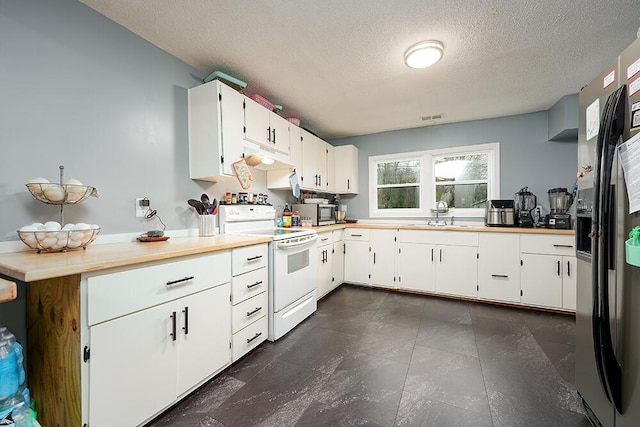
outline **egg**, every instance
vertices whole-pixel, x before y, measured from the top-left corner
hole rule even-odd
[[[89,228],[92,230],[96,230],[100,228],[97,224],[91,224]]]
[[[74,228],[75,224],[69,223],[65,225],[62,228],[62,230],[72,230]]]
[[[44,224],[40,223],[33,223],[32,226],[36,228],[39,232],[40,231],[45,229]]]
[[[58,222],[54,221],[49,221],[45,223],[44,224],[44,229],[47,231],[57,231],[61,230],[62,227],[61,226]]]
[[[39,196],[42,196],[44,191],[48,186],[49,182],[50,183],[48,179],[40,177],[36,178],[35,178],[28,180],[28,186],[30,190],[34,193]]]
[[[33,249],[37,249],[38,245],[37,244],[37,240],[34,234],[32,233],[21,233],[20,235],[23,242],[31,248]]]
[[[76,230],[87,230],[90,228],[89,224],[83,223],[76,223],[73,229]]]
[[[52,247],[57,244],[57,237],[47,237],[41,241],[42,246],[46,249],[50,249]]]
[[[62,186],[55,184],[49,184],[44,190],[44,197],[51,202],[62,202],[65,198],[65,192]]]
[[[67,193],[67,202],[77,202],[81,200],[85,194],[87,187],[82,184],[79,180],[73,178],[69,178],[66,182],[65,188]]]
[[[70,239],[80,241],[82,241],[84,237],[84,232],[82,231],[72,231],[70,234]]]
[[[38,231],[38,227],[37,227],[33,225],[26,225],[28,226],[24,226],[18,231],[23,232],[33,232]]]
[[[67,247],[71,249],[74,249],[80,247],[82,244],[82,242],[77,240],[69,240],[68,244],[67,242]]]

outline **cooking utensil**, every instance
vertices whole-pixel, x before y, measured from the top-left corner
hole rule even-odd
[[[210,213],[214,215],[217,215],[218,211],[218,202],[216,198],[215,197],[212,203],[212,205],[210,208],[211,212]]]
[[[204,207],[205,214],[210,214],[209,209],[211,205],[210,200],[207,194],[205,193],[203,193],[200,199]]]
[[[201,201],[193,199],[188,199],[188,204],[194,208],[198,214],[203,215],[205,214],[205,209],[203,204]]]

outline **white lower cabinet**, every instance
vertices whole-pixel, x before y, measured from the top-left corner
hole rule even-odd
[[[232,362],[237,360],[266,340],[268,332],[268,261],[268,244],[256,245],[233,249],[232,254],[232,273],[231,302]]]
[[[483,299],[515,303],[520,303],[520,235],[515,233],[487,233],[479,234],[478,258],[478,297]]]
[[[344,282],[345,251],[346,251],[344,237],[344,230],[334,230],[333,233],[333,269],[332,288],[335,288]]]
[[[575,275],[574,236],[538,235],[521,235],[521,257],[522,261],[521,274],[522,304],[552,308],[575,309]],[[566,293],[566,302],[564,301]]]
[[[431,244],[399,242],[398,247],[397,270],[398,268],[398,287],[403,289],[430,292],[436,292],[435,277],[435,245]]]
[[[473,298],[477,297],[477,247],[471,246],[436,245],[436,291],[440,293]]]
[[[369,233],[370,229],[352,228],[345,229],[345,251],[344,280],[347,282],[364,284],[369,282],[369,256],[370,252]]]
[[[396,259],[395,238],[396,230],[392,229],[372,229],[370,232],[370,284],[375,285],[382,286],[391,288],[396,287],[396,282],[395,259]]]
[[[317,281],[316,296],[319,300],[321,298],[333,289],[333,285],[332,281],[333,275],[333,242],[332,231],[318,233],[317,248],[318,258]]]
[[[90,275],[82,281],[87,297],[87,317],[88,344],[86,349],[88,376],[82,380],[88,402],[88,424],[92,426],[137,425],[150,419],[227,366],[231,362],[230,342],[231,338],[230,275],[231,258],[228,250],[211,255],[187,257],[179,261],[160,263],[151,266]]]

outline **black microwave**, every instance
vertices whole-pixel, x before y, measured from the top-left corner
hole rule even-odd
[[[320,203],[308,203],[304,204],[292,204],[292,211],[297,212],[302,220],[305,219],[311,219],[313,225],[317,226],[333,224],[336,222],[335,218],[336,204]]]

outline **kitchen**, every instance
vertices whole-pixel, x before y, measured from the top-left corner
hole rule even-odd
[[[4,159],[13,159],[2,167],[2,242],[23,249],[23,244],[17,240],[16,231],[26,223],[46,221],[56,217],[55,208],[35,202],[24,187],[25,180],[39,176],[55,179],[58,165],[65,165],[66,173],[100,189],[101,197],[66,209],[65,216],[68,222],[90,221],[101,225],[101,236],[138,233],[146,228],[148,222],[133,215],[133,199],[147,196],[170,230],[195,229],[197,219],[184,201],[204,191],[219,197],[228,190],[238,191],[238,185],[208,184],[189,180],[188,159],[187,144],[187,88],[199,85],[206,74],[191,67],[117,25],[79,2],[22,2],[1,6],[2,50],[16,66],[3,67],[2,135]],[[500,141],[501,193],[506,199],[527,184],[545,205],[546,191],[559,185],[569,187],[575,182],[576,162],[576,144],[548,141],[548,108],[520,115],[332,139],[334,145],[355,144],[359,149],[359,194],[347,200],[349,217],[368,219],[368,163],[368,156],[395,153],[401,144],[403,152],[424,150],[424,140],[436,140],[438,148]],[[269,193],[272,205],[283,204],[288,193],[268,190],[265,174],[255,170],[254,193]],[[616,52],[630,43],[628,33]],[[576,84],[574,94],[591,76]],[[12,330],[24,329],[9,325]]]

